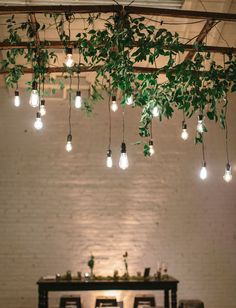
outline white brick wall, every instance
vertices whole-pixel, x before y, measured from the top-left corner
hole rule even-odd
[[[0,308],[31,308],[37,306],[37,294],[36,281],[41,276],[58,272],[63,273],[69,269],[74,272],[87,270],[87,263],[90,253],[94,253],[96,260],[95,273],[112,274],[113,270],[123,271],[122,255],[127,249],[129,256],[130,272],[143,271],[144,266],[150,266],[154,270],[159,259],[169,263],[169,273],[180,280],[178,298],[200,298],[205,302],[206,308],[236,308],[236,199],[235,180],[227,185],[223,182],[222,175],[225,163],[224,134],[215,124],[210,124],[206,140],[209,177],[205,183],[199,182],[198,173],[201,162],[201,148],[193,144],[193,139],[185,143],[179,138],[179,130],[181,126],[181,114],[175,116],[173,120],[153,123],[156,148],[156,156],[151,158],[143,158],[142,147],[131,144],[140,139],[138,133],[138,122],[139,112],[129,108],[127,115],[127,143],[130,162],[130,168],[124,172],[117,168],[121,138],[121,112],[112,115],[113,129],[112,148],[116,165],[111,171],[104,166],[107,147],[107,104],[101,103],[97,106],[95,114],[90,119],[73,109],[73,152],[68,154],[64,149],[67,132],[67,103],[48,102],[45,120],[45,129],[41,132],[36,132],[32,127],[36,110],[29,108],[27,99],[20,110],[14,109],[6,90],[1,89],[0,120],[0,278]],[[230,108],[230,152],[234,169],[236,169],[236,117],[235,96]],[[126,293],[118,292],[117,297],[124,298],[131,305],[134,293],[130,292]],[[93,307],[95,295],[84,295],[85,307]],[[51,307],[57,307],[58,297],[55,293],[50,300]],[[194,136],[195,119],[189,122],[191,138]]]

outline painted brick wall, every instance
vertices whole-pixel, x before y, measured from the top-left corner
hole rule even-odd
[[[156,155],[151,158],[143,158],[142,146],[132,144],[140,139],[138,135],[138,111],[128,108],[126,115],[126,137],[130,162],[130,167],[126,172],[117,168],[121,138],[121,112],[112,115],[112,148],[114,155],[115,167],[111,170],[105,167],[105,155],[107,148],[107,105],[101,103],[96,107],[94,116],[88,118],[77,111],[72,111],[74,152],[68,153],[64,150],[67,131],[67,102],[48,102],[43,132],[36,132],[32,127],[36,111],[29,107],[27,98],[19,110],[14,109],[8,93],[1,88],[0,119],[0,278],[0,307],[13,308],[31,308],[37,306],[37,293],[36,282],[39,277],[59,272],[63,273],[70,268],[74,273],[87,270],[87,261],[91,253],[95,254],[96,261],[95,272],[99,274],[112,274],[115,268],[123,273],[122,254],[127,250],[129,254],[129,264],[130,272],[143,271],[143,267],[150,266],[154,271],[159,260],[168,263],[169,273],[180,280],[179,289],[179,298],[200,298],[205,302],[206,308],[236,308],[236,192],[235,179],[229,184],[224,183],[222,177],[225,165],[224,132],[214,124],[209,124],[209,132],[206,137],[207,160],[209,171],[209,178],[204,184],[199,180],[198,173],[201,163],[201,147],[193,145],[193,139],[185,143],[179,137],[181,122],[181,114],[175,116],[174,121],[154,122],[154,135],[156,146]],[[236,123],[235,119],[236,107],[232,98],[229,123],[231,140],[230,147],[233,168],[236,169]],[[126,308],[131,307],[134,293],[116,292],[117,297],[125,300]],[[95,293],[83,295],[85,307],[89,308],[93,307]],[[58,306],[58,294],[54,294],[50,299],[50,308]],[[189,131],[192,139],[194,135],[195,119],[189,122]],[[161,295],[158,299],[161,306]]]

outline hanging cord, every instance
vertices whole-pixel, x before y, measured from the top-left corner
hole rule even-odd
[[[227,162],[229,165],[229,157],[228,142],[228,132],[227,117],[227,107],[228,103],[227,94],[226,95],[226,100],[225,115],[225,138],[226,154]]]
[[[77,83],[77,90],[80,90],[80,71],[81,57],[81,53],[79,53],[79,58],[78,69],[77,73],[78,75],[77,78],[78,76]]]
[[[70,74],[69,81],[69,106],[68,119],[69,133],[71,136],[71,125],[72,127],[71,122],[71,108],[72,110],[71,106],[71,102],[72,94],[71,96],[72,81],[71,75]]]
[[[71,23],[69,18],[68,22],[68,26],[69,38],[69,42],[70,44],[71,34],[71,29],[70,25]]]
[[[78,77],[77,82],[78,80],[77,85],[77,89],[80,90],[80,72],[78,72]]]
[[[228,101],[227,92],[225,95],[226,102],[225,103],[225,140],[226,154],[227,164],[229,164],[229,158],[228,141],[228,128],[227,117],[228,105]],[[224,72],[225,70],[225,54],[223,54],[224,68]]]
[[[108,112],[109,126],[108,141],[108,150],[111,150],[111,134],[112,130],[111,123],[111,110],[110,105],[111,99],[111,95],[109,95],[108,102]]]
[[[45,85],[45,75],[43,75],[42,82],[42,98],[44,99]]]
[[[41,77],[39,74],[39,81],[38,88],[39,102],[39,109],[40,111],[41,101]]]
[[[202,152],[203,164],[206,164],[205,149],[204,135],[202,134],[201,133],[202,137]]]
[[[151,118],[150,127],[150,135],[151,141],[153,138],[153,129],[152,124],[152,120]]]
[[[72,14],[65,14],[65,17],[68,23],[68,31],[69,43],[70,45],[71,37],[71,24],[75,19],[74,15]],[[67,46],[68,48],[68,45]]]
[[[125,141],[125,107],[123,107],[122,118],[122,132],[123,144]]]
[[[186,119],[184,109],[183,110],[183,119],[182,123],[185,124],[186,123]]]

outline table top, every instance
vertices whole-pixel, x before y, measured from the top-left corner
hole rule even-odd
[[[73,278],[69,280],[63,279],[54,279],[56,278],[47,279],[43,278],[39,279],[37,283],[39,287],[49,291],[72,290],[82,290],[86,291],[93,290],[154,290],[171,289],[176,288],[179,281],[172,277],[169,276],[164,279],[158,280],[151,278],[147,280],[142,279],[136,280],[128,279],[130,280],[121,280],[123,279],[115,280],[98,280],[94,279],[90,280],[81,280]]]

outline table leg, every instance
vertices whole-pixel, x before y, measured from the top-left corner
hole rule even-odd
[[[38,294],[38,308],[48,308],[48,292],[40,288],[39,287]]]
[[[171,292],[171,308],[177,308],[177,290],[173,289]]]
[[[169,308],[169,290],[165,290],[164,293],[164,308]]]

